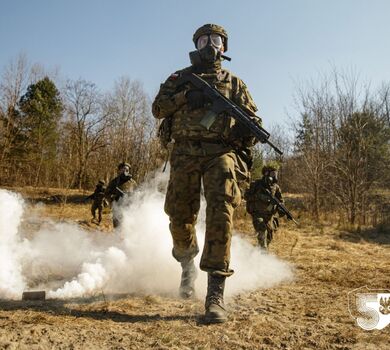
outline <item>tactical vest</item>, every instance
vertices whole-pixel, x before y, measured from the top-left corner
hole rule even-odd
[[[122,194],[116,189],[118,188],[123,192],[126,194],[130,193],[134,190],[136,186],[136,182],[131,178],[127,179],[128,180],[123,180],[120,175],[115,178],[111,180],[107,188],[106,194],[109,198],[111,200],[118,201],[122,196]]]
[[[265,184],[263,179],[260,179],[251,183],[250,187],[245,194],[245,198],[247,202],[246,206],[249,213],[259,212],[260,213],[267,213],[272,214],[276,213],[276,206],[274,206],[265,191],[266,189],[271,192],[272,196],[275,196],[278,188],[278,184],[275,184],[268,186]]]
[[[183,104],[178,111],[173,114],[172,119],[171,137],[177,142],[189,140],[211,142],[221,142],[221,140],[229,140],[231,131],[235,123],[234,119],[226,115],[213,116],[206,106],[202,108],[194,110],[190,110],[187,104]],[[225,96],[231,99],[234,86],[234,79],[230,73],[224,69],[219,72],[210,74],[198,74],[210,84],[214,86]]]
[[[94,197],[94,201],[98,204],[104,203],[103,202],[105,195],[105,187],[102,188],[96,192],[95,193]]]

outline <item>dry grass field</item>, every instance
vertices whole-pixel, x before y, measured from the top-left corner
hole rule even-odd
[[[239,295],[227,301],[230,316],[229,323],[221,325],[206,325],[202,323],[203,304],[202,300],[186,301],[154,295],[97,295],[93,298],[75,299],[63,301],[51,300],[36,302],[0,300],[0,349],[298,349],[336,349],[340,350],[359,349],[390,349],[390,326],[381,330],[365,331],[356,325],[348,310],[348,292],[366,285],[372,288],[383,289],[390,288],[390,234],[369,229],[358,232],[347,232],[331,224],[332,218],[319,225],[300,218],[302,226],[298,227],[283,220],[282,227],[270,248],[271,253],[291,263],[295,270],[295,280],[267,289],[261,289]],[[42,214],[58,220],[71,220],[77,222],[85,228],[97,226],[90,223],[89,205],[80,203],[84,192],[64,193],[57,190],[47,190],[23,189],[23,194],[33,202],[42,201],[48,204],[42,208]],[[240,217],[236,223],[237,229],[248,234],[250,240],[251,225],[248,217]],[[99,229],[110,234],[111,226],[107,214]]]

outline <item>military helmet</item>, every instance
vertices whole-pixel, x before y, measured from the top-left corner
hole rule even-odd
[[[118,164],[117,169],[120,170],[126,166],[130,169],[131,168],[129,163],[125,162],[122,162]]]
[[[276,171],[280,170],[279,169],[279,164],[277,162],[273,161],[271,161],[263,166],[262,170],[262,174],[264,175],[269,172]]]
[[[205,24],[196,30],[193,36],[193,41],[195,45],[196,46],[198,38],[203,35],[207,35],[215,33],[221,35],[223,39],[224,45],[224,51],[226,52],[228,49],[228,37],[227,33],[223,27],[215,24]]]

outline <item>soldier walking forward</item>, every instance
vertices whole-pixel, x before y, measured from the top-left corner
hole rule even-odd
[[[244,83],[237,77],[222,67],[223,54],[228,48],[228,36],[223,28],[214,24],[207,24],[197,29],[193,37],[196,50],[190,53],[191,66],[175,72],[162,84],[153,104],[153,114],[169,126],[173,147],[170,158],[171,172],[165,202],[165,211],[170,219],[170,229],[173,240],[173,256],[183,267],[179,292],[182,298],[189,298],[193,296],[196,271],[193,259],[199,252],[195,228],[200,206],[201,183],[203,184],[204,194],[207,203],[205,240],[199,268],[208,273],[208,286],[205,304],[205,321],[211,323],[225,322],[227,318],[223,300],[225,279],[235,272],[230,268],[230,251],[234,209],[238,206],[241,200],[241,194],[238,182],[247,179],[249,175],[250,149],[255,142],[246,129],[236,123],[234,119],[226,113],[219,114],[211,125],[205,126],[205,121],[208,117],[208,97],[189,83],[180,84],[186,74],[195,73],[215,87],[226,97],[233,101],[260,123],[261,119],[254,115],[257,109]],[[246,154],[246,163],[241,157]]]
[[[249,214],[251,214],[254,228],[256,232],[259,246],[267,250],[273,238],[274,232],[276,232],[279,226],[279,217],[286,215],[278,209],[277,206],[272,203],[269,195],[273,196],[283,203],[282,193],[280,187],[277,183],[278,179],[278,166],[275,164],[268,164],[263,167],[262,171],[263,177],[252,182],[245,194],[246,204],[246,208]]]
[[[97,223],[100,224],[102,219],[102,215],[103,207],[105,200],[104,195],[105,197],[105,181],[103,180],[99,180],[99,181],[95,188],[94,193],[89,196],[84,200],[87,200],[92,199],[93,201],[91,207],[92,221],[96,220],[96,209],[98,212],[98,219]]]
[[[114,228],[118,227],[122,220],[122,215],[119,206],[121,201],[125,195],[129,195],[134,190],[137,185],[136,181],[132,177],[130,170],[130,164],[123,162],[118,165],[117,170],[117,177],[116,177],[110,181],[105,192],[105,196],[108,201],[112,207],[112,212],[113,224]]]

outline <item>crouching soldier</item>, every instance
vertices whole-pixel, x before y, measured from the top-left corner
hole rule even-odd
[[[93,200],[91,208],[92,220],[93,221],[97,220],[96,219],[96,209],[98,212],[98,219],[97,223],[100,224],[102,219],[102,214],[103,206],[105,203],[105,181],[103,180],[99,180],[98,184],[96,186],[94,191],[91,195],[86,198],[86,200],[92,199]]]
[[[263,248],[267,249],[273,238],[273,234],[279,228],[279,222],[278,218],[285,215],[273,202],[270,196],[272,196],[283,203],[283,200],[281,190],[277,183],[278,179],[278,166],[275,164],[271,164],[263,167],[262,172],[262,177],[252,182],[245,194],[247,212],[251,214],[254,228],[256,232],[259,246]]]
[[[113,223],[114,228],[118,227],[121,223],[122,217],[119,206],[121,201],[123,197],[130,194],[135,188],[137,184],[133,178],[130,172],[130,164],[122,162],[118,165],[117,170],[117,177],[116,177],[110,181],[105,192],[105,197],[108,201],[112,207],[112,211]]]

